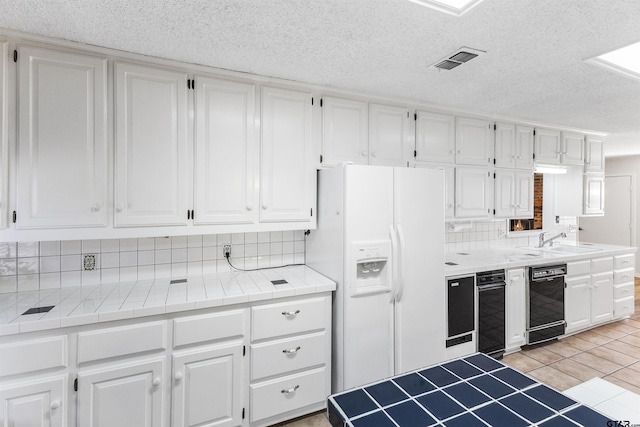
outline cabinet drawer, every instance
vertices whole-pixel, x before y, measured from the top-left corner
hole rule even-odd
[[[633,282],[631,283],[626,283],[628,284],[614,286],[614,299],[619,299],[629,297],[634,295],[634,286]]]
[[[322,365],[324,365],[328,356],[326,346],[326,332],[323,332],[314,334],[251,345],[251,379],[256,380],[271,376],[277,375]]]
[[[634,281],[634,270],[635,269],[631,268],[630,269],[620,270],[614,270],[614,284],[633,283]]]
[[[328,394],[326,381],[325,368],[321,368],[251,386],[250,394],[251,400],[251,422],[291,411],[313,404],[324,401]]]
[[[150,351],[164,350],[166,347],[166,323],[162,321],[160,322],[152,322],[136,325],[129,325],[121,327],[85,332],[78,333],[78,363],[88,362],[113,357],[135,354]]]
[[[590,260],[581,261],[571,262],[567,263],[567,275],[570,276],[586,275],[590,274],[591,270],[591,264]]]
[[[55,368],[65,368],[68,364],[67,335],[53,337],[29,340],[5,344],[0,344],[0,377],[33,372]]]
[[[326,307],[325,298],[313,298],[308,299],[265,305],[252,308],[252,339],[257,340],[293,334],[297,334],[315,330],[320,330],[325,328],[325,317]]]
[[[613,270],[613,257],[605,257],[601,258],[596,258],[591,260],[591,273],[600,273],[609,271]]]
[[[630,297],[614,301],[614,317],[616,318],[628,315],[634,313],[634,297]]]
[[[174,336],[174,347],[204,342],[245,336],[247,324],[246,317],[247,310],[235,310],[182,318],[173,320]]]
[[[618,255],[614,257],[614,268],[617,269],[629,268],[634,266],[635,256],[635,254],[625,254],[623,255]]]

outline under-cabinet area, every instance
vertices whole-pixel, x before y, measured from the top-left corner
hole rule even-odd
[[[331,355],[331,293],[336,284],[300,266],[281,274],[273,272],[264,276],[252,273],[208,279],[203,286],[212,296],[214,287],[222,293],[219,297],[202,297],[193,303],[153,304],[155,294],[162,294],[161,289],[126,289],[113,285],[101,305],[108,305],[109,295],[123,293],[127,302],[110,311],[98,312],[96,321],[91,315],[65,317],[65,323],[78,325],[52,329],[44,320],[22,320],[23,330],[42,328],[46,330],[4,335],[0,340],[0,418],[10,425],[87,426],[110,425],[185,426],[209,425],[232,426],[266,426],[325,408],[330,389]],[[142,298],[148,303],[138,309],[126,310]],[[283,285],[273,285],[267,278],[285,277]],[[41,291],[51,303],[56,297],[55,292]],[[53,305],[61,309],[67,299],[58,295],[59,302]],[[202,285],[196,279],[190,278],[196,289]],[[245,292],[229,292],[232,288],[249,290]],[[227,281],[227,285],[215,284],[216,280]],[[91,290],[100,293],[102,285]]]

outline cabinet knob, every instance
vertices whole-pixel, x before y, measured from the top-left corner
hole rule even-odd
[[[454,150],[449,150],[449,154],[454,154]]]
[[[116,203],[116,212],[120,213],[121,212],[124,210],[124,206],[122,204],[118,203],[117,205]]]
[[[447,203],[447,208],[453,208],[453,204],[449,203],[448,205]]]
[[[293,312],[289,311],[284,311],[281,313],[283,316],[290,317],[294,316],[300,313],[300,310],[297,310]]]
[[[155,387],[159,386],[161,383],[161,378],[159,377],[157,377],[153,380],[152,385]]]
[[[56,400],[55,400],[50,403],[50,408],[51,410],[55,410],[59,408],[60,406],[60,402]]]
[[[286,354],[291,354],[296,353],[302,348],[299,346],[295,347],[297,348],[289,349],[285,349],[281,351]]]
[[[181,381],[183,378],[183,374],[181,372],[177,372],[174,377],[176,381]]]
[[[461,154],[463,152],[461,150],[457,150],[457,154]]]
[[[253,207],[251,205],[247,205],[247,208],[246,206],[247,211],[252,211]]]
[[[281,393],[284,394],[291,394],[295,392],[295,391],[301,386],[297,385],[294,387],[289,389],[285,389],[281,390]]]
[[[362,157],[366,157],[367,156],[367,152],[366,151],[362,151],[361,154]]]
[[[91,207],[91,211],[93,212],[97,212],[101,210],[102,206],[103,205],[99,202],[95,202]]]

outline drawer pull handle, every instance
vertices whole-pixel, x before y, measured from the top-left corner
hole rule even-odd
[[[284,394],[291,394],[295,392],[295,391],[301,386],[297,385],[295,387],[288,389],[284,390],[286,389],[281,390],[281,393]]]
[[[283,353],[288,354],[297,353],[301,348],[302,347],[298,346],[294,349],[286,349],[282,350]]]
[[[295,312],[288,311],[284,311],[283,310],[282,315],[289,317],[294,316],[300,313],[300,310],[296,310]]]

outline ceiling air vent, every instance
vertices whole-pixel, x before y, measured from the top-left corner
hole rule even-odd
[[[464,47],[462,47],[452,54],[430,66],[429,68],[432,68],[440,70],[451,70],[457,67],[466,63],[482,54],[486,53],[486,52],[475,49]]]

